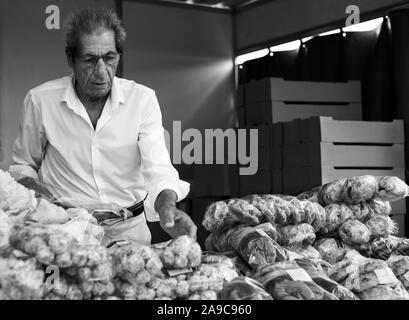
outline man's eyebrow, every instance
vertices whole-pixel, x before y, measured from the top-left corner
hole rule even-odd
[[[110,51],[107,53],[105,53],[105,55],[112,54],[116,54],[118,53],[114,51]]]
[[[83,57],[98,57],[100,56],[113,55],[118,53],[114,51],[110,51],[106,53],[105,53],[102,55],[96,55],[91,53],[87,53],[83,54]]]

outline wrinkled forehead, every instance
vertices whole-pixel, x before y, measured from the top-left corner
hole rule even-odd
[[[79,45],[78,49],[80,55],[90,54],[97,55],[101,55],[105,54],[109,52],[116,52],[115,38],[115,34],[113,30],[109,30],[104,28],[100,28],[89,34],[81,34],[79,37]]]

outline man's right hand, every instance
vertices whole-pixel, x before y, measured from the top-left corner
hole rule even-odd
[[[25,177],[17,181],[19,183],[27,188],[35,191],[35,194],[36,198],[42,198],[48,201],[53,203],[57,203],[58,202],[56,198],[50,193],[46,187],[31,177]]]

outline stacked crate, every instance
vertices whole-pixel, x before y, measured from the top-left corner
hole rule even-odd
[[[198,229],[197,232],[197,240],[200,245],[204,246],[204,242],[209,234],[202,225],[203,216],[208,205],[209,205],[213,202],[230,198],[232,193],[231,187],[235,184],[230,182],[230,179],[234,179],[234,175],[231,174],[234,166],[230,165],[229,166],[226,160],[225,164],[196,164],[194,168],[194,178],[191,184],[190,194],[191,202],[191,217]]]
[[[252,175],[239,175],[239,196],[245,196],[254,193],[260,194],[277,193],[282,193],[282,188],[281,170],[282,164],[282,124],[267,124],[266,125],[248,126],[239,129],[246,129],[248,133],[250,129],[254,129],[258,130],[258,137],[256,145],[250,145],[249,138],[247,141],[246,151],[247,149],[250,155],[250,150],[257,155],[258,166],[256,174]]]
[[[330,116],[335,119],[344,120],[362,120],[361,92],[360,81],[351,81],[343,83],[296,81],[286,81],[280,78],[267,78],[259,80],[250,82],[240,88],[239,101],[244,101],[244,110],[239,109],[244,115],[247,124],[269,124],[279,122],[291,121],[298,118],[300,119],[307,118],[314,116]]]
[[[345,119],[362,120],[362,114],[360,81],[353,81],[342,83],[295,81],[286,81],[280,78],[265,78],[239,86],[238,95],[238,107],[239,123],[246,123],[248,128],[259,128],[259,144],[258,148],[259,158],[259,172],[254,176],[240,177],[240,195],[252,193],[265,193],[269,192],[278,193],[284,192],[283,169],[283,147],[290,144],[298,144],[298,126],[291,122],[295,119],[308,118],[315,115],[328,115],[338,119]],[[299,188],[307,186],[300,170],[288,172],[293,178],[299,177]],[[271,128],[268,134],[272,134],[269,140],[265,138],[267,128]],[[267,164],[271,169],[266,170]]]
[[[274,193],[297,194],[336,179],[349,176],[368,174],[377,175],[393,175],[405,180],[405,173],[403,121],[396,120],[392,122],[362,122],[361,90],[359,81],[351,81],[343,83],[288,81],[278,78],[265,78],[242,85],[239,89],[239,123],[252,128],[258,128],[260,133],[259,158],[260,169],[264,170],[267,162],[270,166],[271,182],[267,181],[265,172],[253,177],[240,177],[240,195],[270,190]],[[399,224],[400,235],[404,235],[404,218],[406,211],[405,200],[392,203],[393,217]],[[271,130],[273,142],[266,146],[263,130],[265,126],[273,127],[281,124],[281,130]]]
[[[403,120],[396,120],[390,122],[351,121],[335,120],[330,117],[313,117],[309,119],[297,120],[284,124],[284,138],[285,144],[283,148],[283,192],[289,194],[295,194],[343,177],[364,175],[387,176],[396,176],[405,181],[404,125]],[[392,203],[392,211],[393,217],[398,223],[402,235],[404,235],[404,215],[406,211],[405,199]],[[290,137],[286,139],[285,133],[289,131],[293,132]]]

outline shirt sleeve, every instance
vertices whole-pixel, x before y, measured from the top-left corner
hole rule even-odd
[[[43,157],[43,153],[47,142],[42,123],[40,109],[38,105],[34,101],[32,96],[29,92],[24,100],[22,111],[20,116],[19,127],[19,133],[14,143],[12,151],[12,158],[13,162],[9,168],[9,172],[13,177],[14,179],[19,180],[24,177],[30,177],[38,179],[38,171],[40,168]]]
[[[138,143],[141,156],[141,166],[145,182],[148,195],[144,203],[146,216],[148,221],[159,221],[159,216],[154,207],[155,201],[160,192],[166,189],[170,189],[176,192],[178,202],[184,199],[189,192],[189,183],[179,179],[179,175],[177,171],[172,165],[168,151],[165,144],[164,131],[162,124],[162,117],[158,101],[154,92],[149,100],[148,107],[143,117],[140,133],[139,134]]]

